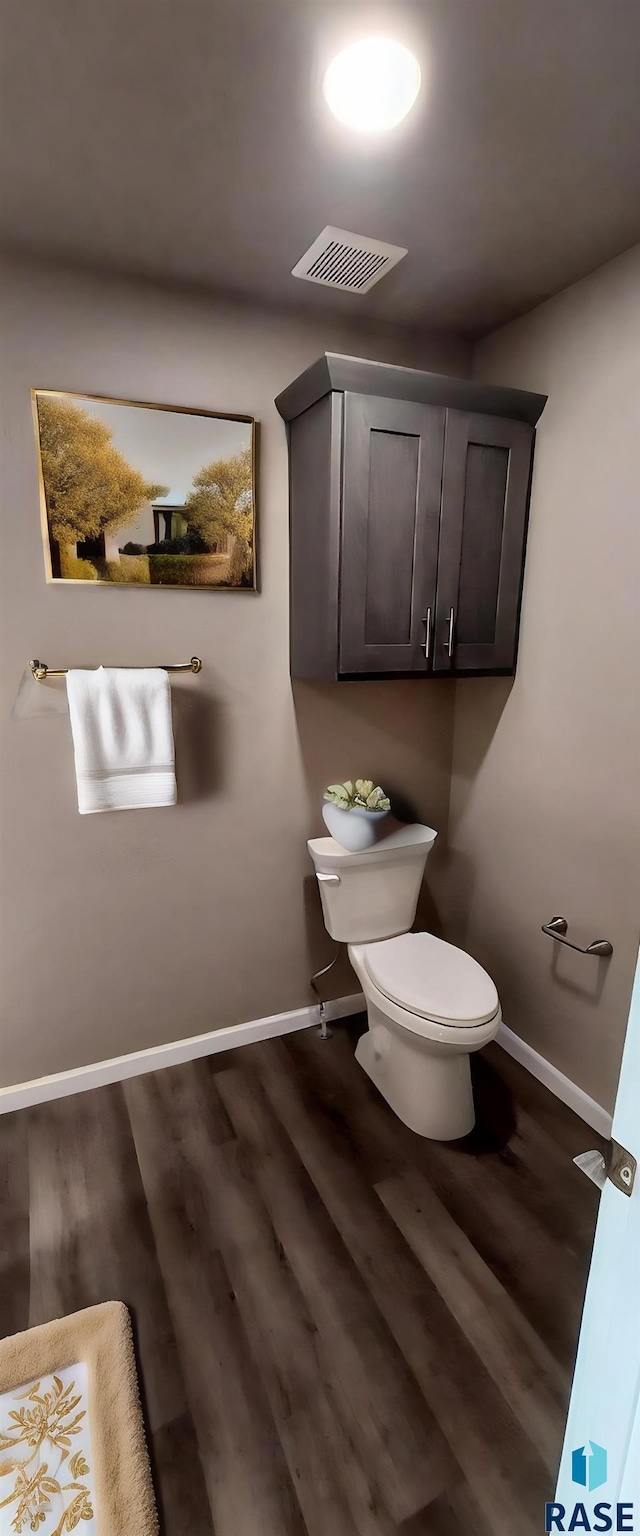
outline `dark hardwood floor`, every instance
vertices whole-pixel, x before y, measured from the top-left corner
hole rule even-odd
[[[572,1167],[571,1156],[599,1142],[595,1134],[495,1046],[474,1061],[478,1126],[465,1143],[437,1144],[419,1139],[395,1118],[353,1058],[356,1025],[337,1028],[329,1044],[311,1030],[44,1105],[0,1119],[0,1318],[6,1334],[112,1297],[124,1300],[132,1311],[151,1456],[164,1536],[486,1536],[539,1536],[545,1500],[552,1497],[597,1206],[597,1190]]]

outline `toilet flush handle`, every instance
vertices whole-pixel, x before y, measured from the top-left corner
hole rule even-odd
[[[316,877],[319,883],[330,883],[334,884],[341,883],[341,880],[339,874],[317,872]]]

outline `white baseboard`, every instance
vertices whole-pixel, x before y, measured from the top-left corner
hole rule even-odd
[[[44,1102],[120,1081],[139,1075],[244,1045],[268,1039],[313,1026],[318,1020],[317,1004],[287,1012],[222,1028],[207,1033],[157,1046],[0,1089],[0,1114],[8,1113]],[[361,1011],[365,1007],[363,994],[355,994],[325,1002],[326,1021],[347,1017]]]
[[[317,1006],[310,1006],[223,1028],[0,1089],[0,1115],[184,1062],[311,1027],[317,1023]],[[505,1025],[501,1023],[496,1042],[592,1127],[607,1139],[611,1133],[611,1116],[594,1100]],[[362,1011],[365,1006],[362,992],[325,1002],[325,1014],[328,1021],[343,1018]]]
[[[611,1134],[612,1116],[577,1085],[501,1022],[497,1038],[497,1043],[585,1121],[605,1138],[609,1138]]]

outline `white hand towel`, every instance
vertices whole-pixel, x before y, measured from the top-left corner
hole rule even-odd
[[[162,669],[124,669],[100,667],[96,670],[70,670],[67,675],[67,688],[75,761],[79,813],[83,814],[175,804],[177,796],[169,677]]]

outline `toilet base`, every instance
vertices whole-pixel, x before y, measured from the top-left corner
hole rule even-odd
[[[468,1051],[454,1052],[429,1048],[423,1040],[414,1043],[415,1037],[404,1040],[397,1029],[390,1029],[383,1023],[377,1009],[369,1004],[369,1029],[359,1040],[356,1050],[356,1058],[395,1113],[412,1131],[427,1138],[443,1141],[458,1139],[468,1134],[476,1123]]]

